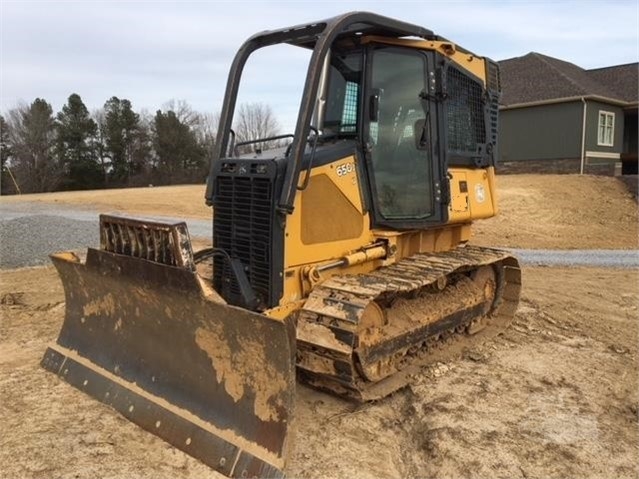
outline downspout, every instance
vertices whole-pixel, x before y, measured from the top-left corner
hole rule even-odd
[[[587,103],[584,97],[580,97],[583,104],[582,132],[581,145],[581,149],[580,174],[582,175],[584,174],[585,154],[585,149],[586,127],[587,107]]]

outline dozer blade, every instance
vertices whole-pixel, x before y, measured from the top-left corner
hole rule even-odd
[[[229,477],[281,477],[286,463],[295,397],[294,325],[224,304],[190,267],[173,266],[110,251],[89,249],[85,264],[70,252],[51,256],[65,289],[66,315],[57,343],[47,349],[41,364],[72,385],[115,409],[130,420]]]

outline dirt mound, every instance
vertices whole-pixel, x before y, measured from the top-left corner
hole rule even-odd
[[[547,248],[552,249],[634,249],[638,248],[637,205],[622,183],[611,177],[567,175],[509,175],[497,177],[500,214],[493,218],[476,222],[473,226],[473,242],[479,245],[537,249]]]

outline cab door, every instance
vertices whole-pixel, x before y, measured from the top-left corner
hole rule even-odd
[[[385,226],[397,229],[420,228],[445,223],[448,215],[448,181],[446,175],[444,141],[440,138],[439,121],[442,102],[437,100],[434,61],[434,53],[392,46],[372,45],[367,52],[367,85],[364,117],[366,121],[364,129],[366,156],[374,214],[374,226]]]

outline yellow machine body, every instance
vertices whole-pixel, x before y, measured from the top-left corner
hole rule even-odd
[[[286,232],[284,293],[279,307],[295,303],[306,298],[311,287],[309,278],[314,267],[323,265],[363,250],[383,240],[396,252],[389,257],[366,259],[361,263],[326,270],[321,276],[325,279],[335,274],[354,274],[372,271],[417,253],[448,251],[470,239],[472,220],[493,217],[497,211],[494,189],[495,180],[493,167],[482,169],[450,169],[452,191],[448,224],[427,230],[403,231],[376,230],[370,228],[370,219],[360,195],[361,188],[355,173],[339,176],[335,169],[344,164],[356,165],[356,158],[351,156],[312,170],[307,189],[298,193],[295,203],[295,210],[287,222]],[[281,316],[280,310],[290,314],[291,307],[264,312],[268,315]],[[464,182],[467,186],[463,192],[459,188]]]

